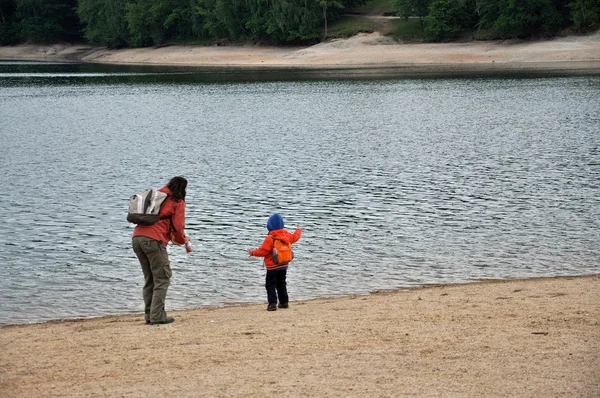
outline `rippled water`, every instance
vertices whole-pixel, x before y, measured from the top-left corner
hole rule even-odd
[[[271,213],[280,211],[290,229],[299,224],[306,229],[302,240],[295,245],[295,259],[287,275],[291,300],[352,294],[424,284],[461,282],[479,279],[588,274],[597,273],[600,254],[600,76],[544,77],[499,76],[418,78],[392,74],[357,78],[333,72],[216,72],[30,63],[0,63],[0,159],[3,187],[0,244],[0,325],[143,311],[141,269],[130,247],[132,228],[125,219],[129,195],[142,189],[161,186],[179,173],[189,178],[187,227],[196,251],[188,256],[181,247],[170,248],[174,273],[166,310],[265,302],[264,272],[259,259],[246,257],[245,248],[259,245],[266,234],[265,222]]]

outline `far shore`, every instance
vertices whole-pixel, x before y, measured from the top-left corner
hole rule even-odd
[[[267,313],[263,304],[169,312],[177,321],[168,325],[147,326],[142,314],[26,325],[0,327],[3,352],[0,358],[0,390],[3,397],[163,396],[172,397],[529,397],[599,397],[600,391],[600,275],[592,275],[429,286],[357,296],[291,302],[290,308]]]
[[[360,34],[351,38],[330,41],[311,46],[282,47],[249,45],[232,46],[195,46],[173,45],[156,48],[135,48],[114,50],[96,46],[67,44],[45,45],[26,44],[0,47],[0,60],[109,63],[114,64],[194,66],[212,68],[295,69],[358,69],[402,67],[417,70],[467,71],[472,70],[534,70],[596,72],[600,71],[600,32],[591,35],[561,37],[550,40],[528,41],[476,41],[456,43],[399,43],[378,33]]]

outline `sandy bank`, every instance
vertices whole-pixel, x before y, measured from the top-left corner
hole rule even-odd
[[[218,67],[285,68],[356,68],[435,65],[448,65],[469,67],[528,68],[600,69],[600,32],[589,36],[573,36],[544,41],[511,41],[428,44],[401,44],[378,33],[362,34],[349,39],[337,40],[306,47],[230,46],[184,46],[178,45],[156,48],[110,50],[103,48],[88,46],[55,45],[51,46],[27,45],[0,47],[0,59],[13,60],[76,61],[127,64],[152,64]]]
[[[267,312],[262,305],[170,312],[178,319],[173,325],[145,326],[142,316],[126,316],[0,328],[3,351],[0,361],[0,395],[5,397],[70,396],[149,396],[266,397],[270,396],[351,397],[600,397],[600,276],[539,279],[431,287],[365,296],[293,302],[289,309]]]

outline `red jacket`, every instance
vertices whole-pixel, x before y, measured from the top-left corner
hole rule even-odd
[[[287,268],[288,264],[280,265],[276,265],[274,261],[271,257],[271,253],[274,246],[274,239],[269,236],[267,236],[260,247],[251,251],[250,256],[264,257],[264,263],[268,271],[271,270]],[[297,229],[293,234],[283,229],[269,231],[269,234],[287,243],[291,243],[292,244],[299,240],[301,236],[301,230]]]
[[[165,200],[161,206],[159,214],[160,217],[171,216],[171,218],[163,219],[150,226],[137,225],[134,230],[133,237],[140,236],[145,236],[160,241],[166,246],[170,240],[177,244],[185,244],[187,238],[184,234],[185,222],[185,200],[176,201],[169,196]],[[169,195],[173,194],[166,186],[158,190]],[[171,221],[175,230],[172,230]]]

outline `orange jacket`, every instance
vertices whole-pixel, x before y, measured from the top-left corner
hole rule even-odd
[[[274,238],[267,236],[260,247],[251,251],[250,256],[264,257],[264,263],[267,270],[283,269],[288,267],[289,264],[277,265],[271,257],[271,253],[274,246]],[[292,244],[299,240],[301,236],[301,230],[297,229],[293,234],[283,229],[269,231],[269,234],[287,243],[291,243]]]
[[[140,236],[145,236],[160,241],[166,246],[170,240],[177,244],[185,244],[187,238],[184,234],[185,222],[185,200],[176,201],[169,196],[165,200],[161,206],[159,216],[164,217],[171,216],[171,218],[163,219],[152,225],[148,226],[138,225],[134,228],[133,237]],[[173,194],[166,186],[158,190],[169,195]],[[171,221],[175,230],[172,230]]]

